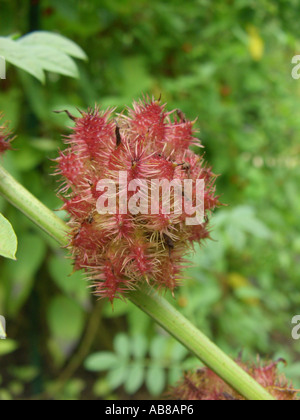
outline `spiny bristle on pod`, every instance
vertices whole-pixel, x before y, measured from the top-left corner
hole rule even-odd
[[[195,138],[194,122],[189,121],[181,110],[167,112],[165,105],[154,99],[144,98],[118,114],[113,109],[103,110],[96,106],[73,120],[75,124],[73,131],[65,140],[67,147],[58,157],[56,174],[63,180],[58,194],[64,201],[63,209],[69,213],[72,230],[69,247],[73,256],[76,269],[84,269],[88,272],[97,296],[109,298],[112,302],[116,297],[123,297],[127,291],[146,281],[160,289],[169,289],[173,292],[181,280],[181,273],[186,263],[184,256],[191,248],[194,241],[200,242],[209,237],[207,216],[220,203],[215,191],[215,176],[205,163],[204,158],[190,150],[190,146],[197,144],[201,147],[199,140]],[[193,215],[189,209],[197,213],[201,206],[204,217],[196,223],[187,222]],[[197,201],[197,189],[200,182],[204,184],[202,202]],[[166,194],[161,193],[165,185],[169,186]]]

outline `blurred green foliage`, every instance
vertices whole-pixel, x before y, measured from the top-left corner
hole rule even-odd
[[[233,357],[243,350],[245,358],[255,358],[257,353],[267,358],[285,357],[289,365],[285,370],[296,386],[300,386],[299,342],[291,339],[291,318],[300,312],[300,241],[298,216],[300,211],[299,118],[300,82],[291,78],[292,58],[300,49],[300,32],[297,19],[300,9],[299,1],[242,0],[207,1],[147,0],[48,0],[32,1],[0,0],[1,20],[1,36],[27,33],[33,30],[56,32],[76,42],[87,54],[89,62],[77,62],[80,76],[78,80],[47,72],[47,81],[44,86],[23,71],[11,66],[7,67],[7,80],[0,80],[0,110],[4,111],[18,137],[4,160],[5,167],[20,181],[52,209],[59,209],[60,203],[55,194],[56,182],[51,175],[58,148],[62,147],[61,135],[68,133],[70,122],[64,114],[54,114],[52,110],[67,109],[76,114],[76,107],[87,108],[96,102],[104,106],[122,106],[146,93],[161,96],[170,108],[181,108],[190,119],[198,118],[199,136],[206,148],[206,157],[220,176],[217,186],[223,202],[229,205],[218,210],[212,220],[212,240],[190,257],[194,264],[184,275],[184,282],[172,302],[191,320]],[[9,341],[0,342],[0,399],[28,398],[49,395],[58,399],[113,398],[155,398],[188,367],[195,367],[199,364],[149,319],[129,303],[117,302],[113,311],[109,303],[95,303],[82,276],[78,273],[71,276],[72,268],[63,251],[8,204],[0,199],[0,210],[11,222],[19,238],[18,262],[0,260],[0,313],[6,316]]]

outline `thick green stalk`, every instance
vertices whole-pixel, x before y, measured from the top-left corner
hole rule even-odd
[[[19,183],[0,165],[0,194],[4,197],[37,225],[43,230],[57,241],[64,246],[68,244],[67,235],[68,228],[66,224]]]
[[[165,299],[161,296],[151,287],[145,284],[138,290],[130,292],[128,296],[133,303],[153,318],[153,319],[200,359],[204,364],[210,368],[236,390],[246,398],[250,400],[274,400],[274,398],[240,367],[182,315]]]
[[[231,359],[224,353],[184,317],[180,313],[152,288],[145,284],[138,290],[129,292],[128,297],[131,301],[152,318],[193,353],[206,365],[210,368],[237,391],[247,399],[252,400],[275,400],[272,396]],[[67,236],[68,230],[67,225],[39,201],[10,175],[5,169],[0,166],[0,194],[4,197],[46,232],[58,241],[62,246],[66,246],[68,242]]]

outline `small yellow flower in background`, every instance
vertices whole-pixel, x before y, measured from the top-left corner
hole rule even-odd
[[[248,278],[238,273],[233,272],[228,274],[227,279],[227,284],[232,290],[236,292],[239,298],[244,302],[249,305],[254,306],[258,305],[260,302],[259,298],[256,296],[257,292],[255,288],[251,283]]]
[[[247,30],[249,37],[249,50],[252,58],[256,61],[260,61],[263,58],[265,46],[264,41],[260,35],[259,30],[255,27],[251,25],[247,29]]]

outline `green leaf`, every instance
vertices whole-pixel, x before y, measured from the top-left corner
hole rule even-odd
[[[60,351],[65,355],[70,353],[75,344],[79,341],[84,327],[85,317],[84,311],[82,309],[76,302],[64,296],[59,296],[52,299],[47,314],[47,318],[53,340],[55,341]]]
[[[7,258],[11,259],[16,260],[16,255],[18,243],[16,235],[9,221],[0,213],[0,255]]]
[[[19,43],[28,46],[47,46],[51,45],[51,47],[68,55],[83,60],[87,60],[87,56],[83,50],[74,42],[63,36],[55,33],[44,31],[36,31],[24,36],[18,40]]]
[[[145,371],[145,369],[143,365],[139,363],[134,363],[131,367],[128,373],[128,374],[124,387],[125,391],[130,395],[131,395],[137,392],[142,385],[144,381]]]
[[[163,359],[165,355],[167,343],[167,341],[166,337],[162,336],[156,336],[151,343],[150,348],[150,354],[152,359],[159,360]]]
[[[78,70],[76,65],[74,61],[66,54],[52,47],[41,45],[35,45],[30,47],[30,53],[34,55],[36,60],[40,65],[42,69],[51,72],[60,74],[71,77],[78,78],[79,76]]]
[[[129,358],[130,354],[130,344],[129,337],[125,334],[121,333],[116,336],[114,340],[114,348],[116,352],[120,357],[124,359]]]
[[[117,367],[112,369],[108,372],[107,379],[111,389],[113,390],[117,388],[122,385],[125,381],[128,375],[129,366],[125,363],[123,363],[123,364],[121,364]]]
[[[100,352],[91,355],[87,357],[84,364],[86,369],[94,372],[105,371],[117,367],[119,363],[118,358],[114,353],[110,352]]]
[[[111,386],[110,388],[108,381],[107,382],[106,378],[100,377],[100,378],[96,380],[93,386],[93,394],[97,397],[101,397],[105,399],[106,395],[107,397],[111,391]]]
[[[136,359],[139,359],[144,358],[147,352],[148,346],[147,340],[144,336],[139,334],[140,335],[134,335],[131,340],[131,351],[133,355]]]
[[[163,391],[165,387],[166,381],[166,374],[163,368],[157,365],[152,365],[148,370],[146,374],[146,384],[147,388],[151,394],[151,395],[156,396],[160,395]]]
[[[64,400],[66,399],[79,400],[81,392],[85,389],[86,386],[85,381],[79,378],[73,378],[68,381],[64,388],[64,392],[66,396],[66,398],[63,397],[59,395],[59,399]]]
[[[38,375],[39,371],[37,367],[28,365],[29,366],[14,366],[9,369],[9,372],[16,378],[22,381],[23,382],[30,382],[34,380]]]
[[[20,240],[18,254],[18,263],[16,264],[11,261],[8,261],[6,267],[9,291],[8,302],[8,311],[10,315],[14,316],[26,300],[30,293],[34,282],[35,276],[43,261],[46,250],[46,246],[44,241],[39,236],[31,234],[23,234]]]
[[[36,78],[43,83],[45,82],[45,75],[44,70],[49,71],[71,77],[78,78],[78,70],[75,62],[71,57],[82,59],[87,58],[83,50],[72,41],[60,35],[42,31],[40,32],[34,32],[21,38],[16,41],[8,37],[0,37],[0,55],[4,56],[8,62],[24,70]]]
[[[0,391],[0,400],[3,401],[9,401],[13,400],[13,398],[10,393],[10,392],[5,389],[1,388]]]
[[[7,339],[9,340],[1,340],[0,343],[0,356],[3,356],[11,353],[15,351],[18,347],[17,343],[13,340]]]
[[[171,360],[174,361],[180,361],[186,357],[188,353],[188,350],[181,344],[176,341],[173,345],[171,355]]]
[[[33,76],[37,78],[40,82],[45,83],[45,75],[39,61],[35,59],[28,49],[9,38],[0,37],[0,55],[5,56],[6,61],[24,70]]]
[[[84,305],[85,305],[88,300],[90,296],[86,281],[85,281],[81,272],[76,272],[72,274],[74,268],[70,260],[62,256],[52,256],[49,262],[49,270],[52,278],[64,293],[75,299],[75,300]]]
[[[254,208],[247,206],[237,206],[232,212],[232,218],[233,222],[238,224],[240,228],[253,235],[254,236],[264,239],[267,239],[271,237],[271,232],[265,224],[256,217]]]
[[[170,385],[174,385],[179,381],[182,376],[182,369],[178,366],[173,366],[169,369],[168,376],[168,381]]]

